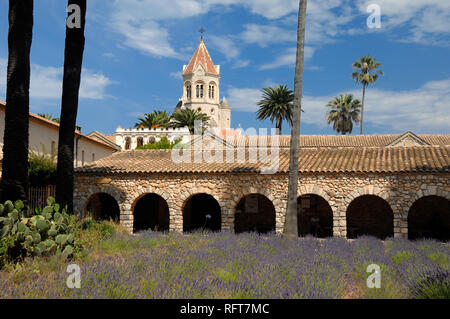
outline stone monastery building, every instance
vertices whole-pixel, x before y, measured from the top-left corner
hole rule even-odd
[[[136,130],[118,128],[113,140],[122,150],[76,170],[74,198],[75,209],[84,214],[91,214],[97,218],[112,218],[117,220],[131,232],[144,230],[188,232],[199,229],[239,232],[282,232],[284,223],[287,198],[290,136],[251,136],[219,134],[230,127],[231,110],[225,99],[220,100],[220,67],[214,65],[202,39],[189,64],[183,67],[183,94],[177,108],[193,108],[211,116],[211,127],[217,129],[200,136],[190,136],[188,131]],[[298,194],[298,236],[309,235],[320,237],[334,236],[352,238],[363,235],[372,235],[380,238],[393,237],[450,239],[450,135],[417,135],[411,132],[394,135],[358,135],[300,136]],[[183,144],[189,149],[179,150],[134,150],[136,146],[165,134],[172,138],[183,136]]]

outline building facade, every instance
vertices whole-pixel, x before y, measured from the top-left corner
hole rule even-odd
[[[75,133],[74,146],[74,166],[79,167],[93,162],[100,159],[111,155],[115,152],[119,151],[120,147],[111,141],[103,140],[96,136],[83,134],[78,129]],[[57,154],[59,134],[59,124],[32,113],[29,114],[29,144],[30,150],[38,153]],[[2,152],[3,144],[3,139],[5,124],[5,112],[6,104],[0,101],[0,153]],[[4,155],[0,154],[1,158]]]
[[[241,137],[217,145],[224,145],[222,161],[216,155],[218,150],[205,149],[197,153],[190,154],[190,161],[176,161],[172,151],[135,151],[119,153],[78,170],[76,174],[75,201],[78,212],[105,218],[110,213],[131,232],[146,229],[186,232],[200,228],[236,232],[251,231],[280,233],[283,229],[287,199],[289,156],[289,136],[280,137],[276,148],[264,153],[254,162],[249,156],[258,149],[257,144],[249,142],[253,137]],[[411,238],[432,237],[448,241],[450,234],[450,135],[418,135],[408,132],[400,135],[346,136],[302,136],[300,142],[298,191],[298,223],[299,235],[311,234],[320,237],[332,236],[352,238],[365,234],[380,237],[407,237]],[[278,169],[269,174],[263,171],[272,152],[276,155]],[[238,155],[242,150],[245,154],[242,161]],[[228,160],[231,153],[234,160]]]

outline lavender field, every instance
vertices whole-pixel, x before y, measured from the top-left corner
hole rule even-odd
[[[448,244],[427,240],[412,242],[405,240],[390,239],[383,242],[375,238],[365,237],[350,242],[344,239],[336,238],[321,240],[306,237],[290,242],[275,235],[261,236],[256,234],[200,233],[186,235],[146,232],[133,236],[117,233],[96,242],[87,256],[70,261],[64,261],[56,257],[29,260],[16,267],[0,271],[0,298],[311,298],[396,298],[437,297],[449,297],[450,285],[450,250]],[[67,274],[66,269],[69,263],[77,263],[81,269],[81,289],[69,289],[66,285]],[[369,274],[365,270],[370,263],[381,266],[381,288],[369,289],[365,283]]]

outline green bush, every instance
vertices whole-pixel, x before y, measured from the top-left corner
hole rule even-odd
[[[22,201],[16,201],[14,204],[10,201],[6,201],[4,205],[0,204],[0,258],[5,263],[6,261],[15,262],[20,261],[29,256],[37,256],[57,254],[67,258],[73,256],[74,252],[81,249],[80,245],[75,241],[73,232],[75,223],[74,217],[67,214],[65,208],[60,212],[60,206],[55,202],[54,198],[49,197],[45,208],[36,210],[35,214],[31,213],[28,207],[25,206]]]
[[[182,140],[180,139],[173,141],[175,142],[170,142],[170,140],[166,137],[165,136],[161,138],[160,141],[152,143],[149,143],[145,145],[137,147],[136,149],[139,150],[148,150],[167,149],[173,149],[175,145],[176,145]]]
[[[29,159],[29,165],[28,174],[30,182],[30,185],[35,186],[53,185],[56,184],[56,170],[57,172],[56,155],[54,154],[48,154],[43,147],[43,150],[41,154],[31,151],[30,150]]]
[[[399,265],[403,263],[404,261],[408,261],[412,259],[414,256],[414,254],[410,252],[401,250],[403,251],[401,251],[397,252],[392,258],[392,260],[395,264]]]
[[[417,299],[450,299],[450,272],[441,270],[441,271],[430,272],[426,272],[421,275],[421,279],[416,282],[410,289],[412,296]]]

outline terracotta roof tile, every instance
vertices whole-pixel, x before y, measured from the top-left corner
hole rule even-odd
[[[339,148],[303,149],[299,150],[299,172],[303,173],[310,172],[322,173],[331,172],[420,172],[450,172],[450,146],[421,146],[417,147],[379,148]],[[171,150],[140,150],[119,152],[93,163],[77,169],[77,173],[215,173],[241,173],[245,172],[256,173],[268,165],[270,153],[255,163],[249,162],[249,152],[246,151],[246,161],[242,163],[237,162],[227,163],[226,152],[223,153],[223,163],[209,163],[204,160],[200,163],[195,163],[193,152],[189,150],[192,161],[191,163],[177,163],[171,159]],[[289,149],[279,149],[279,172],[284,173],[288,172],[289,164]],[[236,158],[237,149],[232,152]]]
[[[212,60],[204,43],[203,39],[202,39],[193,56],[190,61],[190,62],[184,71],[183,74],[184,75],[190,74],[194,72],[199,64],[201,64],[207,73],[218,75],[217,71]]]

